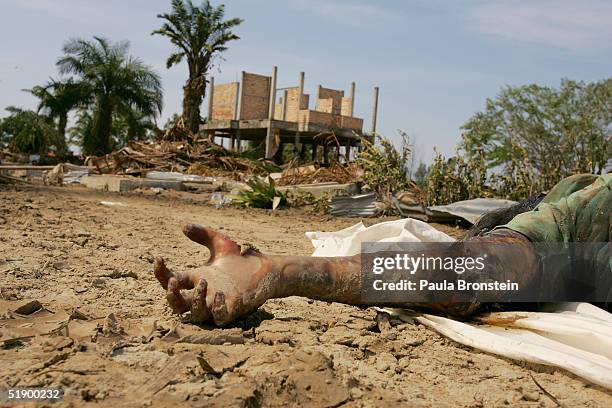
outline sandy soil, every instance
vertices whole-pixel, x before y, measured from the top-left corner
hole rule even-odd
[[[386,320],[372,310],[295,298],[269,301],[257,313],[226,329],[194,326],[169,313],[162,289],[151,274],[153,256],[162,254],[173,269],[188,269],[203,263],[208,255],[181,235],[181,226],[189,221],[222,229],[241,243],[249,242],[268,253],[309,255],[312,249],[303,232],[311,230],[337,230],[358,221],[324,218],[297,211],[217,210],[192,197],[165,194],[161,196],[108,194],[73,188],[0,186],[0,390],[12,387],[61,387],[66,394],[62,402],[52,406],[198,406],[217,407],[302,406],[325,407],[412,406],[557,406],[537,385],[536,381],[565,406],[612,407],[612,394],[560,370],[517,363],[460,346],[419,325]],[[36,299],[44,308],[28,315],[26,308],[15,310]],[[460,231],[446,226],[446,231],[459,235]],[[102,205],[101,200],[123,205]]]

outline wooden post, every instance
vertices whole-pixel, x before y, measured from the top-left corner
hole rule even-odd
[[[379,94],[379,89],[378,87],[374,87],[373,101],[372,114],[372,122],[371,133],[374,134],[376,133],[377,115],[378,98]]]
[[[241,153],[241,130],[237,128],[236,133],[237,149],[235,150],[239,153]]]
[[[349,142],[348,140],[345,146],[345,154],[347,163],[350,162],[351,144],[350,140]]]
[[[272,73],[270,91],[269,103],[268,120],[268,125],[266,138],[265,157],[267,159],[272,159],[273,154],[272,151],[272,143],[273,133],[272,131],[274,115],[276,92],[277,66],[274,66]]]
[[[317,145],[316,141],[313,140],[312,145],[312,160],[313,162],[316,161],[317,153]]]
[[[349,116],[353,117],[354,115],[354,109],[355,89],[355,82],[351,82],[350,89],[350,100],[351,98],[350,107],[350,112]]]

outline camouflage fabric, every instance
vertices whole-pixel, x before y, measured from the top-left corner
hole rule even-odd
[[[513,220],[500,228],[508,228],[521,233],[534,242],[610,242],[610,220],[612,212],[612,174],[598,176],[581,174],[569,177],[561,181],[549,192],[544,200],[532,211],[517,215]]]
[[[579,245],[580,249],[575,245],[566,252],[547,253],[541,249],[537,249],[542,261],[540,294],[547,299],[555,298],[560,301],[577,300],[582,296],[585,300],[601,302],[604,307],[612,301],[612,257],[610,243],[610,220],[612,216],[612,174],[598,176],[581,174],[569,177],[558,183],[535,209],[518,215],[507,224],[497,228],[507,228],[523,234],[533,242],[584,243]]]

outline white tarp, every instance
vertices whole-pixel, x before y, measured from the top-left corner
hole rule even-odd
[[[442,317],[426,314],[415,314],[401,309],[384,309],[385,312],[409,319],[414,319],[459,343],[508,358],[559,367],[598,385],[612,389],[612,314],[587,303],[563,303],[547,305],[547,312],[511,312],[495,313],[488,316],[488,322],[499,321],[500,325],[465,323]],[[310,239],[315,249],[312,256],[348,256],[360,253],[362,242],[451,242],[453,238],[435,229],[427,223],[412,219],[402,219],[365,227],[362,222],[336,232],[307,232],[306,236]]]

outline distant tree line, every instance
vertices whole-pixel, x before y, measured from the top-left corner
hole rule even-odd
[[[427,177],[427,187],[430,204],[437,204],[478,197],[496,196],[512,199],[522,199],[548,190],[562,179],[572,174],[587,173],[601,174],[612,155],[612,78],[590,83],[563,79],[558,89],[534,84],[516,87],[505,86],[496,98],[487,100],[485,110],[472,116],[463,126],[464,133],[455,157],[445,158],[437,153]]]

